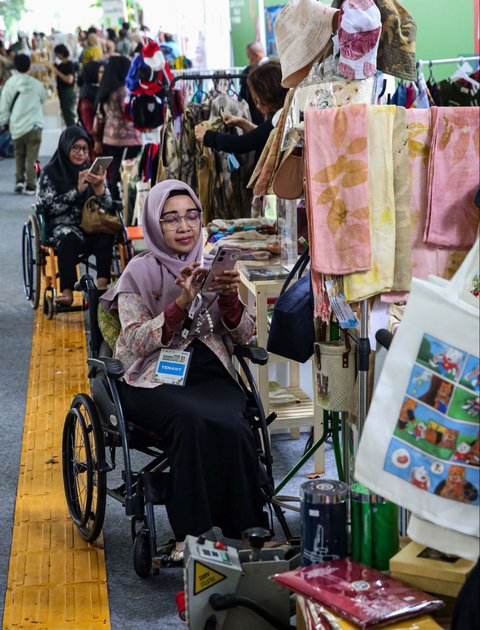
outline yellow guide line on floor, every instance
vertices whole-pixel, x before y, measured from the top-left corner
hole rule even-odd
[[[62,470],[62,435],[64,418],[74,394],[88,391],[83,312],[61,313],[49,322],[39,308],[35,317],[28,390],[11,553],[3,625],[3,629],[30,628],[54,630],[84,630],[110,627],[105,561],[103,549],[83,541],[69,517],[64,496]]]

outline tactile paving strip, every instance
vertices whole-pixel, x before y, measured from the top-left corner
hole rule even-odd
[[[69,516],[64,496],[62,470],[62,435],[64,418],[74,394],[88,391],[85,336],[82,312],[62,313],[49,322],[39,308],[36,313],[34,329],[25,420],[6,599],[3,623],[3,629],[32,628],[54,630],[110,628],[105,562],[102,539],[94,546],[83,541]]]

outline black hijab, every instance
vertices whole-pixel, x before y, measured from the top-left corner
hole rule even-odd
[[[74,165],[70,160],[69,156],[72,145],[77,141],[81,139],[86,141],[91,148],[91,140],[86,131],[81,127],[77,125],[73,125],[65,128],[60,137],[57,149],[48,164],[44,167],[44,171],[53,183],[58,193],[62,194],[77,186],[79,172],[88,167],[88,158],[80,165]]]
[[[103,63],[98,61],[90,61],[83,66],[81,77],[82,79],[82,83],[79,95],[79,100],[84,99],[88,99],[93,104],[95,101],[99,86],[98,79],[98,72]]]
[[[111,56],[106,64],[103,77],[98,89],[95,104],[95,108],[107,101],[110,95],[122,86],[124,86],[127,75],[130,65],[130,59],[124,56]]]

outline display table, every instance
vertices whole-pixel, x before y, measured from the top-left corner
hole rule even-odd
[[[264,366],[257,366],[257,382],[259,393],[266,415],[275,412],[278,416],[271,428],[278,429],[288,429],[292,438],[298,438],[301,427],[314,427],[314,442],[321,437],[323,430],[323,410],[315,404],[300,387],[300,364],[271,353],[269,357],[269,364],[280,362],[288,365],[289,377],[289,384],[281,387],[294,395],[300,402],[295,403],[271,406],[269,398],[269,379],[268,364]],[[248,267],[258,267],[258,263],[250,264],[242,261],[239,266],[241,284],[240,289],[240,296],[243,302],[249,305],[253,302],[253,311],[256,319],[257,335],[257,345],[266,348],[268,335],[268,329],[267,308],[269,299],[278,297],[285,280],[249,280],[245,272]],[[323,445],[315,451],[314,462],[314,468],[316,473],[321,473],[325,470]]]

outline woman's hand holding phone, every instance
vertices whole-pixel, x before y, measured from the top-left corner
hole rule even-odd
[[[97,174],[91,173],[93,172],[88,172],[86,177],[87,181],[92,187],[94,191],[97,196],[104,194],[105,190],[105,182],[104,184],[106,172],[104,168],[100,167]]]
[[[226,270],[218,275],[214,276],[213,281],[208,285],[208,290],[214,292],[227,296],[230,295],[236,295],[238,292],[240,284],[240,274],[238,270]]]
[[[180,270],[181,276],[176,281],[177,286],[181,287],[182,291],[179,297],[175,301],[180,308],[186,311],[199,292],[203,281],[207,274],[207,269],[201,267],[201,262],[196,262],[190,265],[187,265]]]
[[[91,185],[96,195],[100,196],[104,193],[105,189],[104,181],[105,177],[105,170],[101,167],[97,175],[93,174],[88,168],[79,172],[77,189],[81,194],[87,189],[88,185]]]

